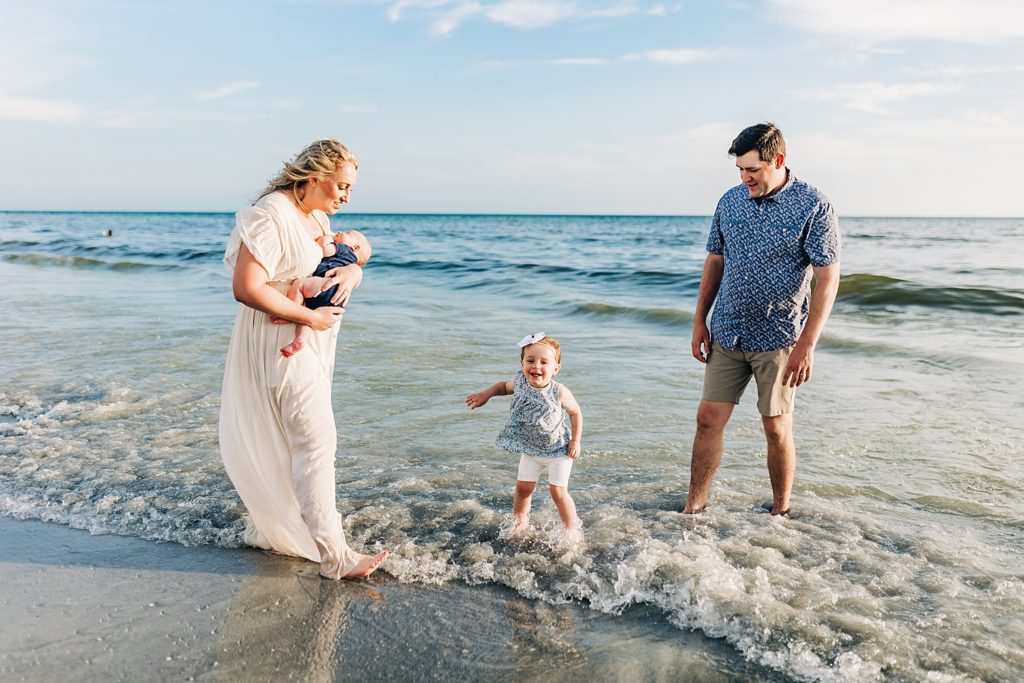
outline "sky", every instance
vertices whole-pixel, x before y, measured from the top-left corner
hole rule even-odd
[[[768,119],[784,130],[791,172],[822,190],[844,216],[1022,216],[1024,169],[1024,0],[704,0],[34,0],[0,0],[0,210],[234,211],[250,203],[285,161],[318,137],[338,137],[360,158],[360,174],[347,211],[375,213],[454,213],[710,215],[723,192],[739,181],[728,146],[741,128]]]

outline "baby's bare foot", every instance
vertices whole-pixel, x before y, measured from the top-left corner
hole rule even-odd
[[[304,345],[303,341],[299,339],[295,339],[284,347],[281,347],[280,351],[284,357],[290,357],[303,349]]]

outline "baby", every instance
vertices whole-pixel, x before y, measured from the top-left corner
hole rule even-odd
[[[559,342],[538,332],[521,340],[521,370],[512,381],[503,380],[480,392],[469,395],[465,402],[472,410],[485,405],[492,396],[512,394],[509,419],[497,439],[497,444],[511,453],[520,455],[519,466],[513,504],[514,532],[527,527],[531,499],[541,472],[547,469],[550,492],[566,530],[578,529],[580,525],[574,501],[567,491],[569,475],[573,464],[581,453],[582,412],[570,389],[552,380],[559,371],[561,355]],[[566,425],[566,414],[572,427]]]
[[[325,306],[332,306],[331,300],[337,289],[336,285],[321,292],[325,278],[323,276],[330,270],[355,263],[365,267],[372,254],[372,249],[366,237],[356,229],[332,234],[326,233],[317,240],[322,249],[324,257],[314,272],[313,276],[294,280],[287,293],[288,297],[297,303],[303,303],[309,308],[313,309]],[[296,324],[296,333],[292,341],[279,350],[286,357],[290,357],[302,349],[311,332],[311,328],[305,325]],[[343,300],[339,305],[344,306],[347,301]]]

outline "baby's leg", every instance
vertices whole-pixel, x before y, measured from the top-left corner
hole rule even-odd
[[[288,298],[301,305],[305,298],[311,298],[318,294],[323,282],[323,278],[313,276],[297,279],[292,282],[287,294]],[[289,357],[300,351],[309,337],[312,331],[307,325],[296,324],[295,336],[289,343],[280,349],[283,356]]]

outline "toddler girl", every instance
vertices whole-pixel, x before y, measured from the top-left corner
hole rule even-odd
[[[569,389],[553,380],[560,368],[560,344],[543,333],[526,336],[519,344],[521,351],[521,370],[512,381],[500,381],[483,391],[469,395],[465,402],[472,409],[483,406],[494,396],[512,395],[509,418],[497,438],[497,444],[512,453],[521,455],[514,497],[514,531],[526,529],[532,495],[541,472],[547,469],[550,493],[567,530],[577,529],[580,525],[574,502],[566,489],[573,462],[581,454],[582,414],[579,406]],[[566,422],[566,413],[571,424],[571,434]]]

